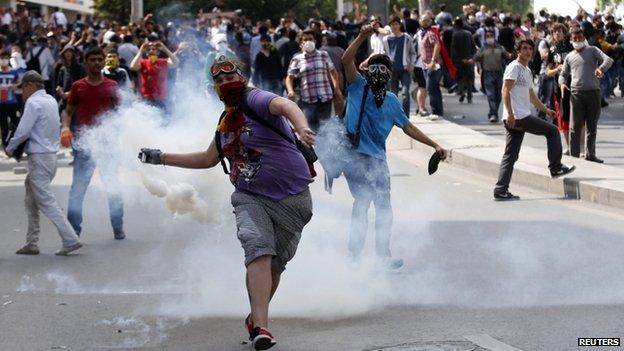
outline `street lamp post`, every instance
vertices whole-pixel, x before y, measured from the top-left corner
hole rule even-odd
[[[131,0],[131,21],[133,22],[137,21],[142,18],[143,18],[143,0]]]
[[[387,25],[388,17],[389,0],[367,0],[367,5],[368,11],[367,15],[370,17],[372,15],[379,15],[383,23]]]

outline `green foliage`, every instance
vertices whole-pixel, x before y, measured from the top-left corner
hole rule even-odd
[[[486,5],[490,10],[497,9],[507,12],[510,12],[515,15],[520,15],[525,16],[527,12],[532,10],[532,0],[482,0],[480,1],[474,1],[478,6],[482,4]],[[462,14],[462,5],[463,5],[469,2],[465,0],[431,0],[431,8],[436,14],[438,11],[439,5],[443,3],[447,5],[447,11],[449,11],[455,16]]]

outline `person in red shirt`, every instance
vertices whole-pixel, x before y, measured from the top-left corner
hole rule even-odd
[[[168,69],[177,66],[178,62],[176,53],[172,53],[168,48],[159,41],[147,41],[141,47],[139,51],[132,61],[131,66],[131,70],[139,72],[140,80],[140,92],[142,97],[149,103],[160,108],[165,109],[168,93],[167,89],[168,85]],[[169,58],[159,58],[159,54],[161,49]],[[147,58],[142,57],[147,53]]]
[[[67,106],[62,115],[61,143],[66,147],[71,146],[74,134],[79,141],[84,130],[98,124],[101,118],[106,118],[106,113],[114,109],[118,103],[118,84],[114,81],[104,77],[101,72],[104,67],[105,54],[102,49],[96,47],[88,51],[85,55],[85,63],[87,70],[87,77],[73,83],[69,95]],[[79,237],[81,232],[83,200],[89,184],[96,167],[96,163],[91,156],[89,150],[79,147],[80,143],[75,143],[73,147],[74,160],[73,167],[73,177],[69,195],[68,214],[68,219]],[[109,169],[100,169],[101,178],[107,189],[110,217],[115,239],[125,239],[123,228],[123,204],[116,178]],[[72,125],[74,133],[69,129]]]

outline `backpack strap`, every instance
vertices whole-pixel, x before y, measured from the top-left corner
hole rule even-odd
[[[214,138],[216,148],[218,153],[218,157],[220,161],[222,167],[225,174],[230,174],[230,173],[224,160],[224,155],[221,142],[221,134],[217,128],[215,131],[215,140]],[[225,110],[219,118],[217,126],[219,125],[226,114]]]
[[[369,90],[369,86],[367,83],[364,88],[363,96],[361,102],[359,115],[357,124],[357,128],[355,134],[359,140],[359,134],[360,134],[364,111],[366,100]]]

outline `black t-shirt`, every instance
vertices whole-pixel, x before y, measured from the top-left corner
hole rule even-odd
[[[413,37],[416,33],[420,27],[419,23],[416,19],[408,18],[404,18],[404,24],[406,32],[412,36]]]
[[[270,51],[269,56],[267,56],[261,52],[257,54],[255,62],[255,68],[258,73],[261,80],[270,79],[283,79],[283,69],[280,61],[280,57],[278,51],[274,49]]]
[[[502,27],[499,31],[499,35],[498,40],[499,44],[504,47],[507,52],[514,52],[515,39],[513,31],[514,30],[509,27]]]

